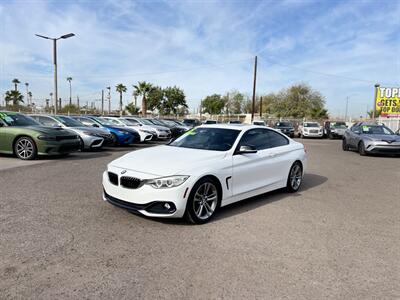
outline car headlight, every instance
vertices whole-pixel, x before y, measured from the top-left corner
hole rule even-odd
[[[120,134],[125,134],[123,135],[128,134],[130,133],[128,131],[118,130],[117,132]]]
[[[149,134],[154,134],[152,131],[146,130],[141,129],[142,132]]]
[[[163,177],[152,179],[145,180],[145,184],[152,186],[152,187],[157,189],[168,188],[176,187],[184,183],[189,177],[190,176],[183,175],[179,175],[177,176],[173,176]]]
[[[93,136],[99,136],[95,133],[86,131],[81,132],[86,135]]]
[[[39,135],[37,138],[41,140],[48,141],[55,141],[56,139],[56,137],[54,136],[43,135]]]

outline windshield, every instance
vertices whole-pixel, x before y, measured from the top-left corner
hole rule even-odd
[[[372,134],[389,135],[394,135],[394,132],[392,131],[388,128],[384,126],[374,125],[361,125],[362,133],[367,134]]]
[[[168,120],[163,120],[161,121],[168,125],[174,127],[176,126],[176,123],[172,121]]]
[[[320,125],[317,123],[306,123],[305,122],[304,127],[318,127],[319,129]]]
[[[155,125],[153,123],[146,119],[140,119],[143,124],[153,126],[151,125]]]
[[[346,124],[344,123],[331,123],[331,128],[347,128]]]
[[[278,127],[293,127],[291,123],[287,122],[279,122],[275,125]]]
[[[67,127],[85,127],[85,125],[80,122],[69,117],[61,116],[57,116],[56,119],[61,122],[61,123]]]
[[[165,125],[162,121],[155,119],[145,119],[155,125],[165,126]]]
[[[174,120],[175,123],[180,126],[186,126],[184,123],[178,120]]]
[[[0,119],[4,121],[8,126],[36,126],[41,125],[38,123],[33,119],[31,117],[20,114],[16,114],[0,113]]]
[[[183,123],[186,124],[187,124],[191,125],[195,123],[195,120],[191,119],[184,119]]]
[[[91,119],[95,120],[97,122],[102,125],[111,125],[109,126],[116,125],[114,124],[108,120],[102,118],[96,117],[92,117]]]
[[[169,144],[170,146],[199,149],[203,150],[224,151],[231,149],[236,139],[240,132],[239,130],[228,129],[214,128],[199,127],[199,128],[192,129],[176,140]]]

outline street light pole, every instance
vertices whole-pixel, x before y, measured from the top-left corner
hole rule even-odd
[[[111,96],[110,91],[111,93],[111,87],[109,86],[107,87],[108,91],[108,98],[107,96],[108,100],[108,115],[112,114],[111,113]]]
[[[58,95],[57,76],[57,40],[62,39],[66,39],[75,36],[74,32],[60,36],[59,38],[52,38],[45,36],[37,34],[35,35],[41,38],[42,38],[54,41],[53,42],[53,54],[54,74],[54,96],[56,100],[55,103],[54,110],[54,114],[57,114],[57,107]]]

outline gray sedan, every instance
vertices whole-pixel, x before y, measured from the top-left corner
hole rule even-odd
[[[346,130],[343,138],[342,145],[343,150],[347,151],[352,148],[357,149],[360,155],[377,154],[387,154],[400,155],[400,137],[387,127],[383,125],[374,124],[374,123],[359,122],[353,125],[350,129]]]
[[[112,142],[112,136],[106,130],[99,128],[87,127],[83,124],[78,121],[66,116],[56,115],[58,116],[40,115],[31,115],[31,117],[44,126],[65,128],[74,132],[79,135],[82,143],[82,150],[95,149],[101,148],[105,144]]]

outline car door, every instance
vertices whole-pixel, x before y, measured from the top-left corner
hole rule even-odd
[[[258,151],[256,153],[240,154],[235,153],[233,156],[233,174],[232,179],[233,185],[233,196],[236,196],[259,189],[274,185],[275,184],[282,180],[283,173],[282,164],[284,157],[280,154],[281,148],[290,143],[287,139],[280,134],[273,131],[271,135],[271,130],[260,128],[248,130],[242,137],[238,145],[239,150],[241,146],[249,146],[254,148]],[[279,135],[280,143],[286,144],[281,146],[275,147],[278,143],[275,134]]]
[[[356,133],[359,132],[360,132],[360,126],[353,126],[350,130],[349,138],[348,145],[350,145],[352,147],[356,147],[358,144],[359,134]]]
[[[0,117],[0,151],[10,151],[9,146],[6,142],[6,128],[7,128],[5,124],[1,119],[1,115]]]

